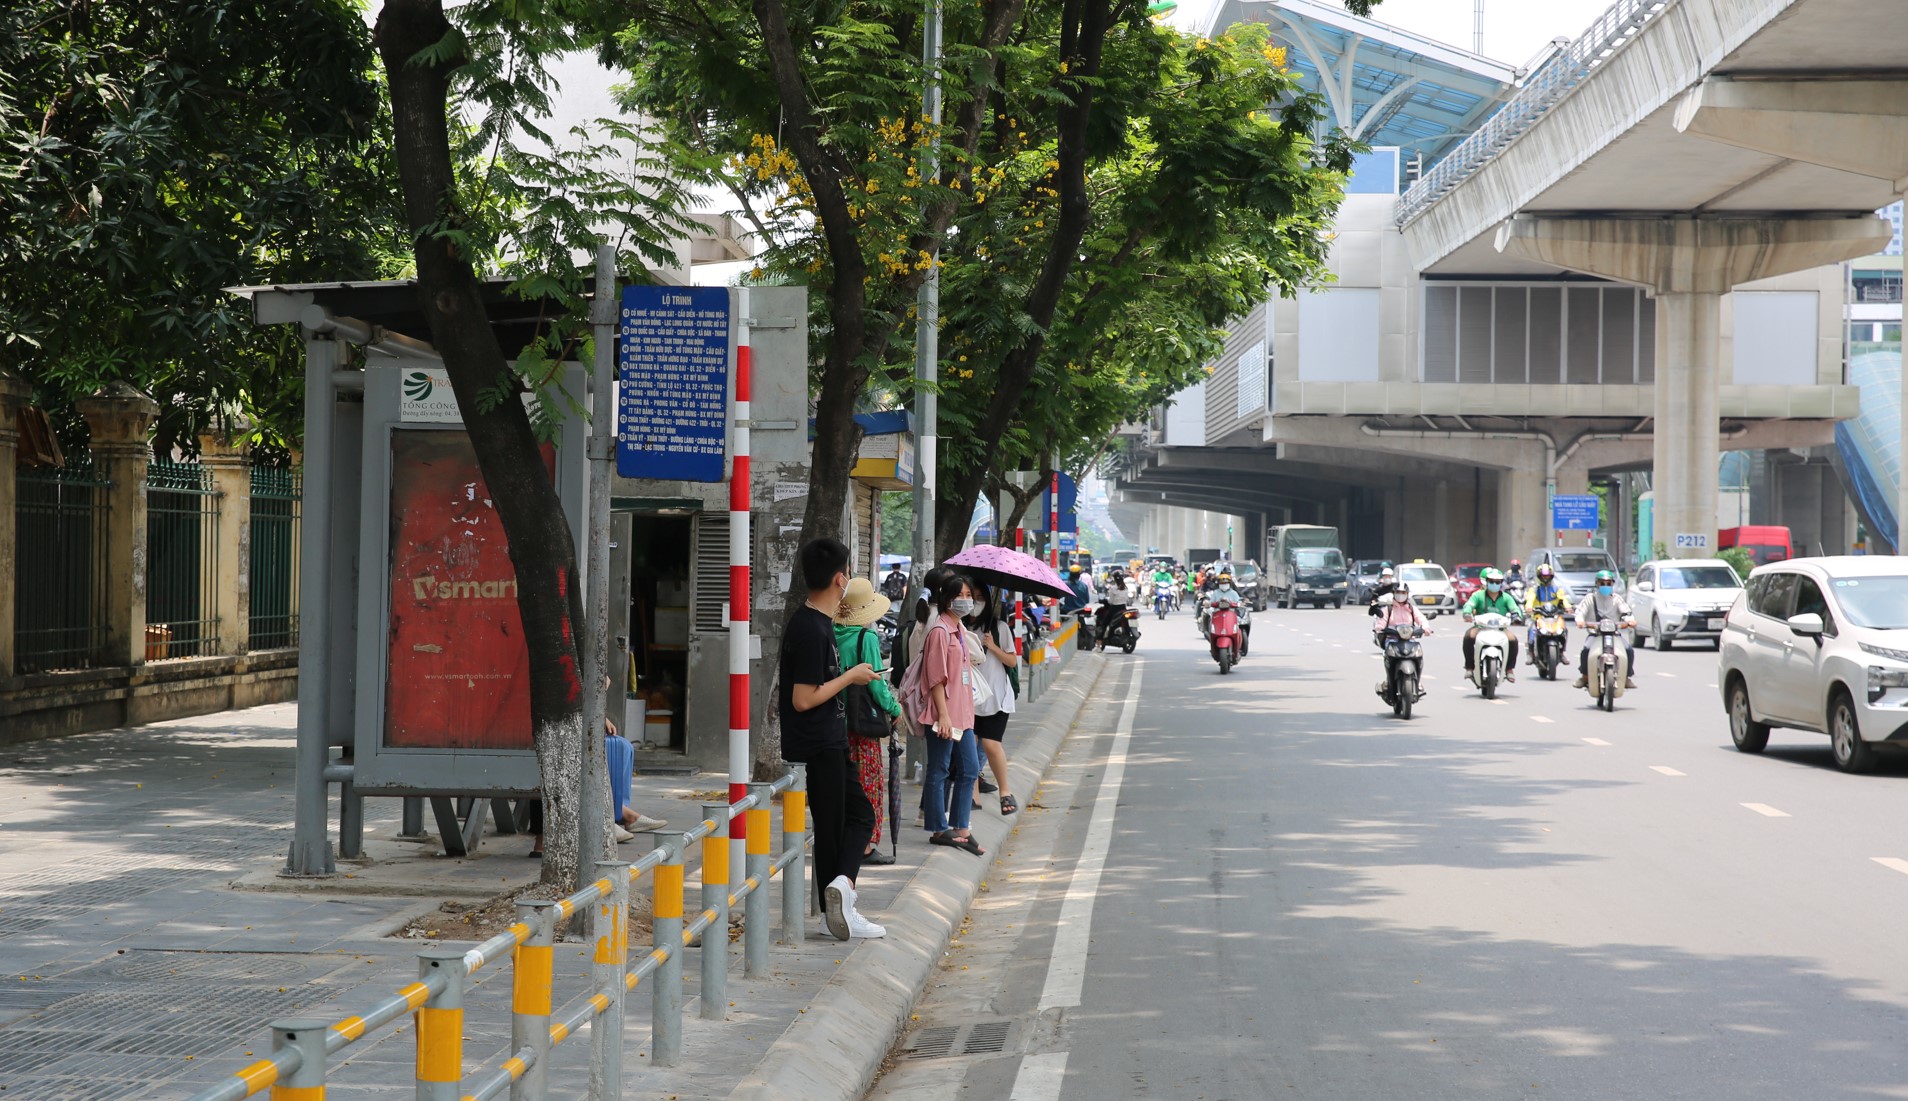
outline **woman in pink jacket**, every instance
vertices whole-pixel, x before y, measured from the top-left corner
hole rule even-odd
[[[985,854],[969,832],[972,805],[970,793],[979,774],[978,747],[975,731],[972,678],[980,675],[969,660],[962,618],[977,607],[973,586],[963,576],[949,575],[929,596],[938,612],[925,631],[921,653],[922,681],[928,696],[928,713],[914,716],[922,725],[928,753],[924,780],[925,824],[933,844],[961,848],[977,856]],[[955,793],[952,806],[947,806],[949,789]]]

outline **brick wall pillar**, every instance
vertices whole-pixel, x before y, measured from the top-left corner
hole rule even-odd
[[[106,628],[99,661],[106,666],[138,666],[145,662],[147,563],[147,503],[145,480],[150,451],[147,435],[159,412],[156,403],[124,383],[113,383],[97,394],[75,403],[89,426],[91,454],[99,477],[112,483],[107,492],[109,511],[104,527],[109,553],[103,608]]]
[[[216,538],[218,571],[213,603],[218,617],[218,654],[241,654],[249,648],[250,564],[250,460],[241,450],[215,434],[200,436],[200,460],[221,497]]]
[[[15,670],[15,649],[14,630],[16,613],[18,576],[16,559],[17,545],[17,496],[16,492],[17,442],[16,414],[28,401],[31,392],[28,383],[10,374],[0,370],[0,677],[12,676]]]

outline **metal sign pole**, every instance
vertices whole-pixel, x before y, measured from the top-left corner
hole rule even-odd
[[[588,441],[589,494],[584,529],[587,548],[584,582],[588,605],[586,609],[585,650],[581,657],[586,689],[583,786],[580,807],[580,832],[577,888],[596,879],[595,864],[611,851],[606,834],[609,820],[616,808],[604,806],[609,791],[604,722],[607,669],[609,604],[608,559],[610,491],[616,445],[616,431],[612,398],[618,321],[614,247],[605,245],[597,249],[594,296],[591,316],[594,340],[591,405],[591,431]]]
[[[914,601],[934,555],[938,442],[938,396],[934,389],[938,382],[939,242],[933,244],[929,266],[917,297],[915,426],[918,470],[913,498],[916,526],[911,567],[914,581],[902,610],[902,616],[913,614]],[[926,20],[924,26],[923,61],[928,71],[923,92],[923,113],[932,128],[921,172],[922,178],[933,179],[938,173],[939,126],[942,120],[942,97],[938,71],[941,60],[942,14],[940,0],[926,0]]]

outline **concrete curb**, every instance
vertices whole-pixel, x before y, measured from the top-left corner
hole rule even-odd
[[[933,977],[957,929],[995,863],[1014,825],[1012,821],[976,815],[972,830],[990,855],[980,862],[956,850],[932,852],[889,911],[879,916],[888,931],[884,939],[862,942],[746,1078],[729,1095],[731,1101],[829,1101],[858,1101],[872,1084],[874,1075],[906,1028],[915,1003]],[[1079,653],[1041,699],[1055,704],[1029,737],[1017,747],[1010,765],[1014,790],[1030,801],[1099,679],[1107,660],[1101,654]]]

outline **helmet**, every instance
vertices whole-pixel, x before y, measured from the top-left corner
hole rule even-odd
[[[1221,570],[1219,574],[1219,579],[1223,582],[1228,582],[1232,580],[1233,576],[1230,570]]]
[[[1390,578],[1395,576],[1395,572],[1392,566],[1386,565],[1381,568],[1380,575],[1381,578]]]
[[[1550,564],[1546,562],[1537,566],[1536,571],[1537,578],[1543,581],[1547,581],[1554,578],[1554,571]]]
[[[1614,584],[1616,577],[1613,571],[1605,569],[1597,572],[1595,579],[1599,585],[1606,583]]]
[[[1399,582],[1395,587],[1393,591],[1394,603],[1398,597],[1409,596],[1409,589],[1407,584],[1403,582]]]
[[[1486,584],[1495,583],[1501,585],[1505,579],[1502,572],[1494,568],[1486,568],[1481,575],[1481,580]]]
[[[1077,562],[1069,566],[1069,573],[1072,575],[1077,575],[1082,573],[1083,567]]]
[[[1514,568],[1521,567],[1521,562],[1517,559],[1511,559],[1511,566]]]

